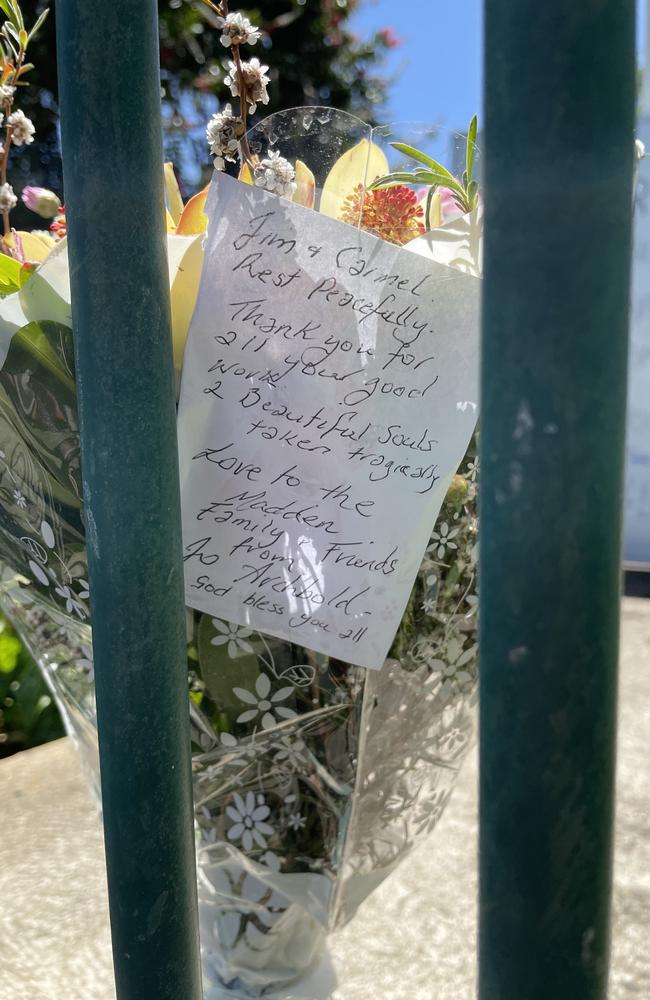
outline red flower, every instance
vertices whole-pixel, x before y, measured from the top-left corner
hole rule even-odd
[[[415,192],[402,184],[374,190],[368,190],[360,183],[351,195],[346,198],[340,220],[359,227],[386,241],[401,246],[425,233],[424,212]]]
[[[64,238],[67,234],[67,225],[65,207],[61,206],[60,212],[59,212],[50,226],[50,231],[54,239],[58,241]]]

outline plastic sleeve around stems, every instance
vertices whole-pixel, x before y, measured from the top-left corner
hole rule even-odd
[[[486,3],[485,224],[481,463],[481,683],[480,1000],[600,1000],[607,993],[620,572],[620,537],[626,389],[635,81],[634,8],[633,0],[586,0],[582,4],[494,1]]]
[[[105,836],[116,985],[119,1000],[194,1000],[201,995],[198,943],[180,521],[168,280],[165,247],[157,8],[153,0],[61,0],[57,5],[57,38],[69,246],[94,639]]]

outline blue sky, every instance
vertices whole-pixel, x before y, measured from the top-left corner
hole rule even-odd
[[[482,14],[483,0],[388,0],[365,0],[353,21],[354,30],[364,34],[381,27],[392,27],[403,40],[403,45],[392,54],[389,64],[390,71],[399,74],[390,92],[388,121],[405,120],[425,121],[459,129],[465,128],[473,114],[481,110],[482,43]],[[644,11],[646,0],[640,0],[640,19],[639,44],[641,49],[645,31]],[[434,20],[437,25],[436,33],[427,30]]]

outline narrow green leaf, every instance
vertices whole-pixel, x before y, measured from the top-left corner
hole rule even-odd
[[[392,143],[393,148],[407,156],[425,165],[435,172],[441,174],[450,180],[454,180],[453,176],[443,165],[429,157],[425,154],[411,146],[401,143]]]
[[[478,124],[478,120],[477,115],[474,115],[470,123],[467,140],[466,155],[466,168],[469,181],[472,180]]]
[[[396,183],[415,184],[419,183],[416,173],[396,172],[384,176],[375,180],[367,189],[372,190],[389,186]]]
[[[8,0],[0,0],[0,7],[7,17],[13,18],[13,14]]]
[[[49,13],[49,8],[46,8],[41,14],[35,23],[30,32],[28,37],[30,41],[36,34],[46,19]]]
[[[16,26],[19,30],[24,28],[24,22],[22,14],[18,0],[10,0],[11,6],[14,13],[14,22]]]
[[[469,211],[473,210],[476,206],[478,199],[479,185],[477,181],[474,180],[470,182],[468,189]]]
[[[447,173],[443,174],[430,171],[418,170],[415,174],[417,184],[431,184],[448,188],[460,196],[465,196],[465,191],[455,178]]]

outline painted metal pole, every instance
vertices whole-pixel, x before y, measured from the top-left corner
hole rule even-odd
[[[635,71],[634,0],[486,0],[484,177],[486,205],[482,385],[481,619],[480,1000],[599,1000],[605,997],[608,967],[620,579],[620,547],[629,295]]]
[[[165,245],[157,13],[156,0],[58,0],[56,11],[62,135],[90,579],[104,823],[117,1000],[197,1000],[201,995],[197,921],[181,538],[168,277]]]

